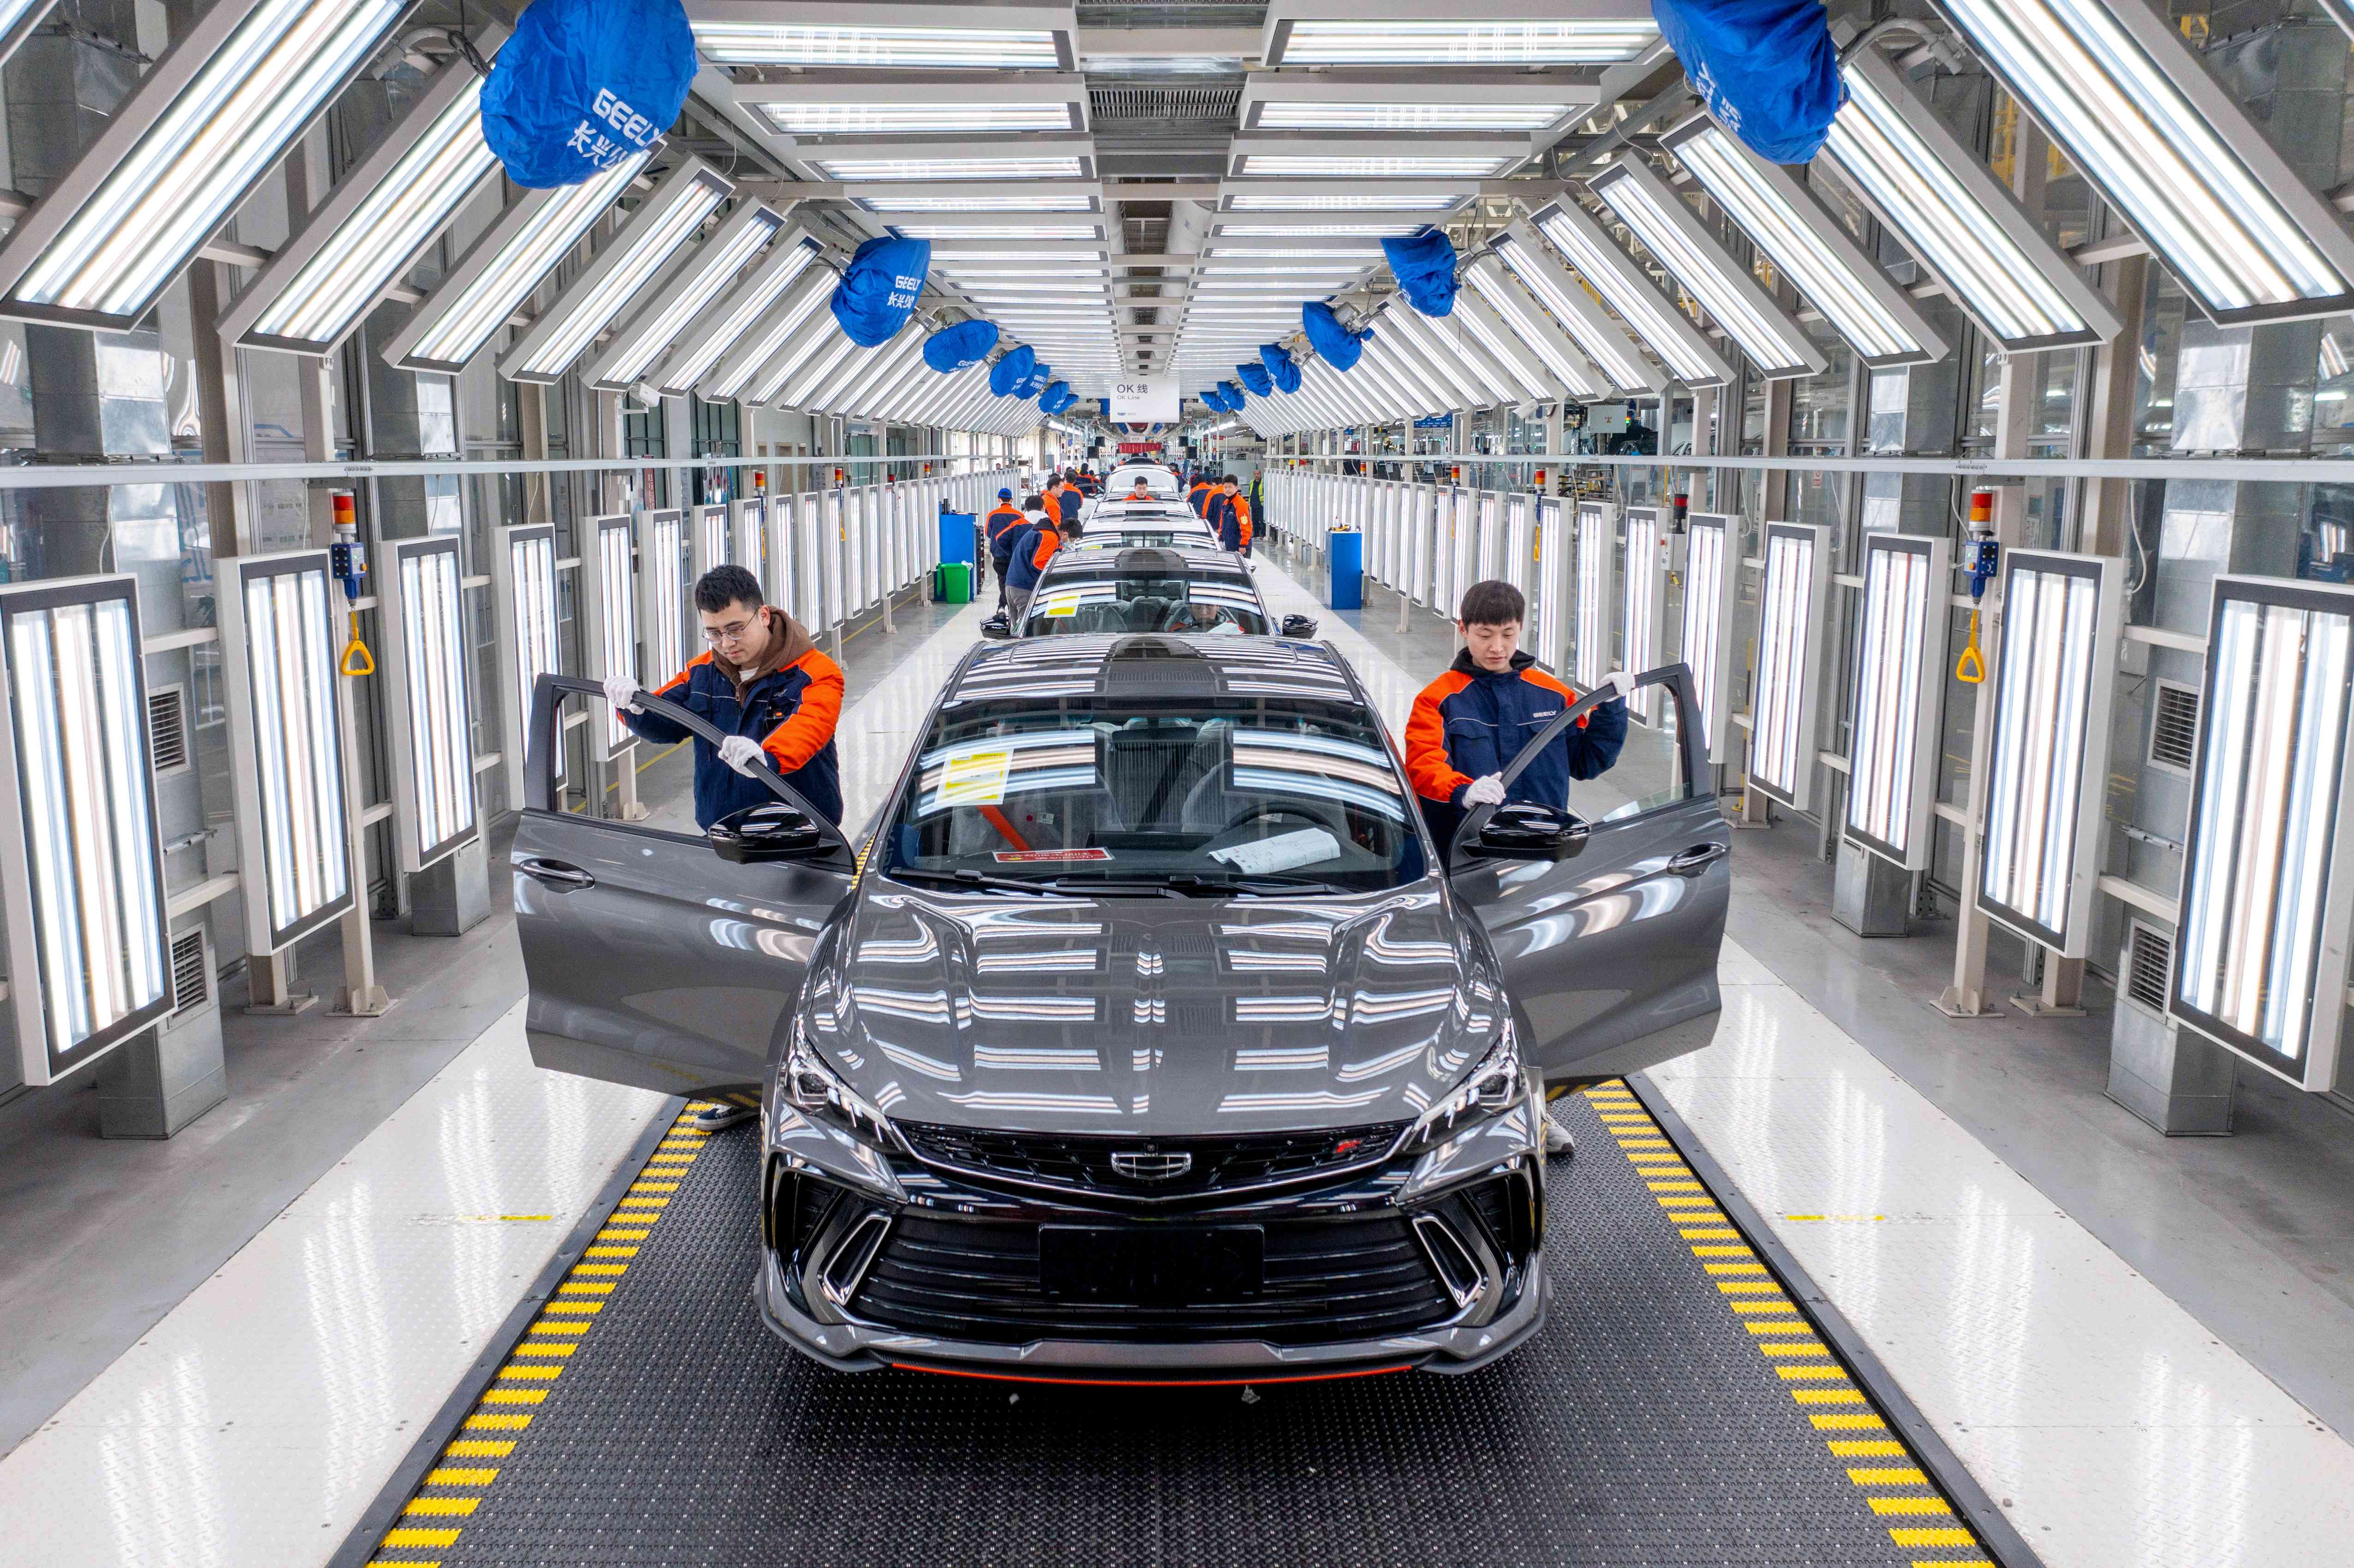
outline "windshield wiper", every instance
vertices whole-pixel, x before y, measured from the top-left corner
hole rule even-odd
[[[1214,898],[1299,892],[1304,889],[1329,892],[1342,891],[1331,885],[1308,878],[1257,876],[1220,877],[1182,873],[1146,878],[1104,879],[1067,876],[1055,879],[1053,886],[1073,892],[1106,893],[1115,896],[1165,896]]]
[[[894,880],[936,884],[979,891],[1013,892],[1041,895],[1055,891],[1051,884],[1038,879],[992,876],[970,870],[945,871],[908,867],[895,867],[883,874]]]

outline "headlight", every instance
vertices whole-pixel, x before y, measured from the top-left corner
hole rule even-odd
[[[860,1096],[832,1070],[814,1047],[801,1021],[795,1020],[789,1051],[780,1073],[779,1089],[787,1102],[816,1119],[832,1123],[858,1135],[896,1146],[899,1139],[884,1113]]]
[[[1527,1082],[1513,1025],[1508,1016],[1495,1042],[1475,1069],[1455,1089],[1419,1118],[1408,1139],[1410,1148],[1445,1137],[1465,1118],[1488,1118],[1511,1109],[1525,1094]]]

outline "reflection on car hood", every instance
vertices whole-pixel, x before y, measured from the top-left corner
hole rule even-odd
[[[860,1093],[896,1119],[1004,1129],[1171,1136],[1350,1126],[1413,1118],[1459,1082],[1494,1037],[1500,998],[1485,951],[1470,945],[1434,882],[1381,895],[1290,900],[1090,899],[938,895],[876,879],[829,936],[811,973],[805,1016],[818,1048]]]

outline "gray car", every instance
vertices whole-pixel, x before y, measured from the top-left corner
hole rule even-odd
[[[513,861],[533,1054],[541,1065],[681,1094],[762,1087],[760,1312],[794,1349],[843,1371],[892,1365],[1036,1379],[1258,1380],[1414,1367],[1461,1372],[1510,1351],[1544,1319],[1543,1114],[1535,1093],[1626,1073],[1706,1044],[1719,1017],[1716,962],[1729,892],[1729,832],[1709,789],[1687,671],[1655,670],[1670,726],[1638,726],[1611,772],[1575,786],[1568,814],[1524,805],[1471,812],[1450,847],[1433,843],[1386,732],[1350,667],[1330,646],[1259,638],[1072,637],[978,646],[949,679],[861,853],[771,776],[776,799],[697,837],[557,810],[546,746],[535,741]],[[542,677],[532,726],[545,738],[583,681]],[[1596,705],[1570,705],[1532,748]]]
[[[1255,579],[1240,555],[1204,546],[1058,552],[1042,570],[1019,628],[984,622],[983,636],[1026,638],[1127,632],[1218,635],[1279,635],[1288,638],[1313,638],[1317,620],[1298,613],[1278,619],[1267,607]]]

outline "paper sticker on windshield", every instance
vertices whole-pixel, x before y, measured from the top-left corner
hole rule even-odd
[[[1323,828],[1294,831],[1266,839],[1209,851],[1209,856],[1231,865],[1246,875],[1269,874],[1320,863],[1339,857],[1341,847],[1333,834]]]
[[[1099,848],[1081,848],[1077,849],[1004,851],[995,852],[993,859],[1000,863],[1060,863],[1110,861],[1113,857],[1108,851]]]
[[[1012,754],[1004,748],[965,752],[950,756],[945,762],[935,809],[999,805],[1004,800]]]
[[[1044,612],[1045,616],[1052,618],[1070,618],[1077,615],[1080,600],[1079,596],[1074,595],[1067,598],[1055,598],[1048,600]]]

